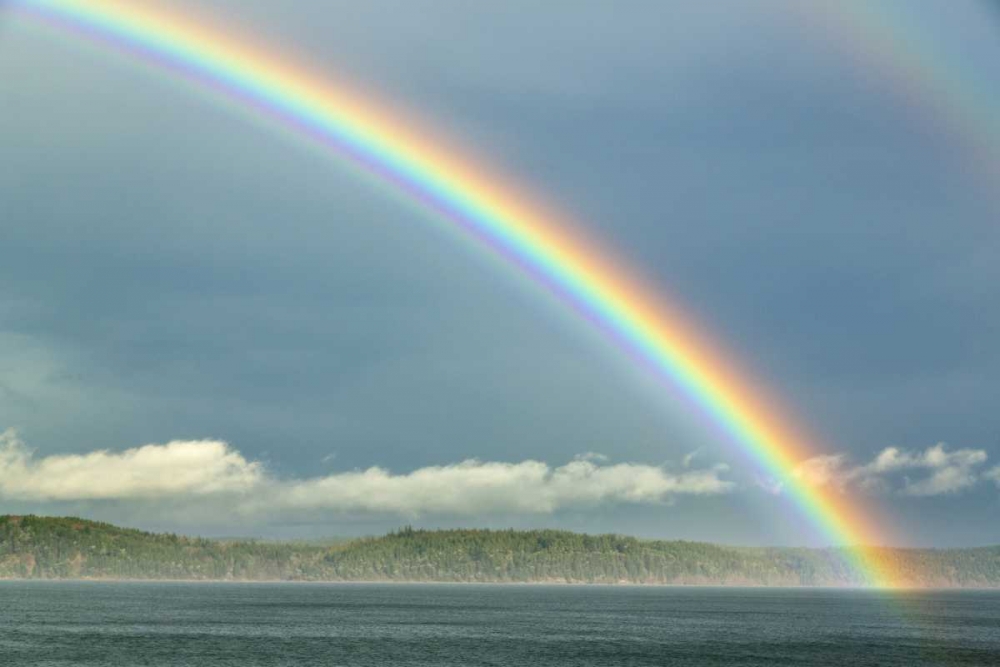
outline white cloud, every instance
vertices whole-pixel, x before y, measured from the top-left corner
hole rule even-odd
[[[844,471],[845,454],[836,455],[823,455],[808,459],[797,466],[794,474],[811,486],[825,486],[831,484],[842,486],[850,478],[850,474]]]
[[[779,496],[784,492],[785,484],[780,480],[773,477],[769,477],[759,475],[754,477],[754,485],[761,490],[766,493],[773,496]]]
[[[987,461],[987,454],[984,450],[963,449],[948,451],[945,443],[940,443],[920,452],[912,452],[893,447],[886,448],[866,465],[849,466],[847,455],[842,454],[818,456],[804,461],[797,467],[795,474],[809,484],[819,486],[833,486],[844,491],[848,487],[871,491],[896,490],[903,495],[918,496],[931,496],[954,493],[971,487],[981,478],[977,469]],[[914,480],[906,473],[924,471],[926,475]]]
[[[1000,465],[992,469],[985,474],[986,478],[993,481],[1000,487]]]
[[[463,515],[494,512],[549,513],[565,507],[593,505],[610,502],[656,503],[678,494],[714,494],[729,491],[733,484],[719,478],[720,468],[673,475],[659,467],[637,464],[598,465],[592,461],[579,459],[555,468],[543,462],[530,460],[517,463],[467,461],[449,465],[424,467],[405,474],[395,474],[378,467],[356,472],[341,473],[315,479],[281,483],[274,499],[284,508],[322,509],[402,514],[442,513]]]
[[[690,467],[695,458],[701,454],[701,448],[692,451],[685,455],[682,460],[682,467],[686,468]]]
[[[922,458],[916,461],[915,467],[923,467],[935,471],[928,477],[914,482],[908,479],[902,493],[915,496],[928,496],[952,493],[972,487],[978,480],[978,468],[987,461],[986,451],[965,449],[948,453],[942,443],[927,450]]]
[[[424,514],[550,513],[563,508],[592,506],[604,503],[661,503],[681,494],[697,495],[726,493],[735,485],[721,478],[726,466],[672,473],[662,467],[632,463],[606,464],[597,456],[580,457],[557,468],[533,459],[515,463],[470,461],[426,467],[398,475],[379,467],[302,479],[279,479],[267,474],[262,463],[251,461],[225,443],[211,440],[174,442],[149,445],[116,453],[103,450],[80,455],[60,455],[37,458],[9,430],[0,441],[0,498],[30,501],[104,500],[109,501],[151,500],[186,503],[214,498],[224,501],[230,511],[257,516],[320,510],[347,513],[374,513],[412,516]]]
[[[263,479],[263,469],[259,463],[248,461],[225,443],[211,440],[170,442],[162,445],[147,445],[115,453],[103,449],[85,454],[57,455],[36,459],[32,452],[19,440],[15,432],[9,430],[0,435],[0,497],[27,500],[80,500],[156,498],[185,495],[205,495],[246,491],[258,485]]]

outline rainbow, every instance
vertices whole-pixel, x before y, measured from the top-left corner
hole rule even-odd
[[[894,98],[926,128],[937,135],[949,149],[957,150],[963,168],[973,180],[980,180],[985,191],[992,193],[1000,170],[997,154],[1000,149],[1000,125],[996,123],[997,113],[994,85],[987,81],[976,81],[973,75],[975,69],[964,63],[939,40],[936,28],[921,21],[917,12],[902,12],[891,3],[864,1],[851,2],[834,0],[830,2],[795,3],[789,5],[795,21],[818,39],[836,45],[843,60],[855,62],[859,69],[877,72],[879,86]],[[990,2],[979,0],[968,5],[967,9],[981,14],[978,18],[985,23],[997,21],[997,6],[990,6]]]
[[[891,586],[895,582],[874,544],[878,535],[865,508],[855,505],[849,496],[811,485],[794,474],[797,464],[812,454],[801,431],[751,381],[681,312],[657,299],[603,253],[552,215],[488,174],[441,149],[441,143],[391,117],[383,107],[283,62],[271,53],[236,42],[227,35],[145,4],[124,0],[18,0],[12,6],[24,14],[73,33],[82,34],[153,63],[262,116],[338,156],[403,193],[556,295],[662,380],[680,391],[778,482],[806,516],[833,545],[841,546],[862,581],[873,586]]]

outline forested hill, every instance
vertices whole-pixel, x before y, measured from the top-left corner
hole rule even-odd
[[[331,545],[256,541],[224,541],[148,533],[80,519],[25,516],[0,516],[0,578],[40,578],[347,581],[543,582],[739,585],[800,585],[845,586],[859,583],[837,549],[747,548],[678,541],[651,541],[613,535],[592,536],[561,531],[418,530],[404,529],[381,537],[360,539]],[[877,553],[912,585],[942,587],[1000,587],[1000,547],[951,550],[884,549]]]

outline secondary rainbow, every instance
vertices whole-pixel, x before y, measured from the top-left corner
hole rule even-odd
[[[893,585],[893,577],[870,546],[880,535],[870,523],[870,517],[846,495],[811,486],[794,474],[797,463],[813,454],[799,429],[771,402],[761,398],[760,388],[745,380],[734,364],[681,312],[655,298],[590,242],[570,232],[569,227],[490,175],[440,148],[440,144],[390,116],[384,108],[285,63],[273,54],[237,43],[225,34],[143,3],[108,0],[20,0],[12,6],[36,19],[109,44],[198,83],[306,137],[392,185],[528,275],[572,307],[663,380],[676,387],[759,463],[763,472],[774,477],[833,545],[842,545],[865,582],[877,586]]]
[[[1000,170],[1000,130],[995,81],[976,78],[977,68],[962,60],[960,46],[942,41],[939,27],[922,18],[920,13],[894,4],[860,0],[853,2],[835,0],[828,2],[790,3],[790,8],[799,25],[812,33],[812,38],[838,47],[842,58],[857,63],[860,71],[875,72],[878,85],[894,98],[954,154],[948,168],[965,170],[963,177],[977,182],[992,196]],[[996,7],[986,0],[977,0],[960,9],[979,14],[968,18],[990,25],[999,20]],[[991,72],[985,65],[978,71]]]

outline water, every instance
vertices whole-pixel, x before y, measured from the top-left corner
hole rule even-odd
[[[496,665],[501,666],[604,665],[1000,665],[1000,592],[932,592],[888,595],[874,592],[785,589],[527,586],[4,582],[0,584],[0,666],[263,665]]]

